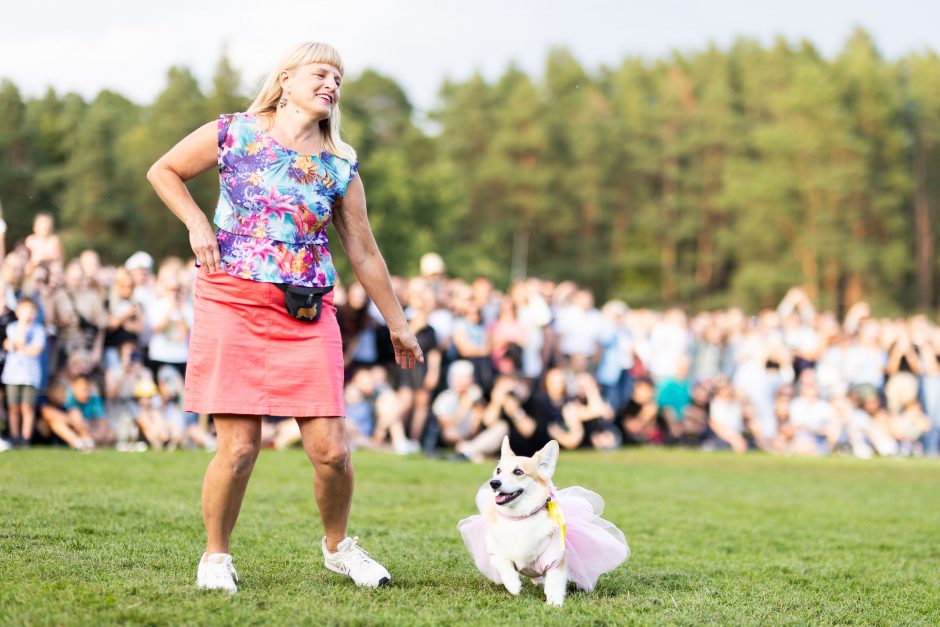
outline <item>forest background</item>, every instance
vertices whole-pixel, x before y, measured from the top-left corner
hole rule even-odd
[[[531,75],[510,64],[495,81],[478,76],[442,83],[435,109],[419,119],[400,84],[369,68],[346,78],[342,104],[344,137],[358,150],[373,228],[393,274],[415,275],[421,254],[439,251],[453,276],[489,276],[501,287],[524,275],[576,281],[592,289],[599,299],[620,297],[633,306],[708,308],[735,304],[751,310],[775,304],[792,285],[802,285],[821,307],[841,310],[864,298],[882,315],[937,311],[940,174],[940,57],[931,50],[888,61],[867,32],[857,29],[830,59],[808,42],[779,39],[768,46],[744,37],[725,49],[714,46],[653,59],[626,57],[614,66],[585,67],[565,48],[549,52],[541,75]],[[150,103],[139,103],[108,89],[91,99],[50,89],[43,96],[26,98],[11,80],[0,81],[0,192],[9,245],[27,236],[36,212],[51,211],[70,255],[90,246],[113,263],[142,248],[156,256],[189,254],[187,232],[155,196],[144,173],[177,139],[222,113],[245,110],[254,90],[223,53],[210,84],[201,85],[188,67],[169,68],[162,92]],[[217,173],[210,172],[190,182],[193,197],[210,216],[218,194]],[[342,275],[351,278],[345,258],[337,254]]]

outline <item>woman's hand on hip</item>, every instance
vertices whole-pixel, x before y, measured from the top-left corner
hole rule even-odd
[[[417,363],[424,363],[424,355],[414,335],[408,327],[401,331],[389,331],[395,354],[396,363],[403,369],[413,369]]]
[[[193,220],[194,224],[189,225],[189,234],[190,244],[196,258],[197,265],[205,269],[208,274],[221,269],[221,257],[216,236],[207,219],[202,215],[200,220]]]

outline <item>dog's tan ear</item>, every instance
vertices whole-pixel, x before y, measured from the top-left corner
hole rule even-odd
[[[540,473],[547,478],[551,478],[555,470],[559,454],[559,446],[556,440],[551,440],[534,456],[537,460]]]
[[[501,458],[505,458],[514,456],[514,454],[510,447],[509,440],[509,436],[504,436],[501,447]]]

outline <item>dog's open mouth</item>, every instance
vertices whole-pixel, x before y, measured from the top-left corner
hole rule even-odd
[[[522,494],[523,490],[520,489],[514,492],[510,493],[497,492],[495,496],[495,501],[497,505],[503,505],[507,504],[515,499]]]

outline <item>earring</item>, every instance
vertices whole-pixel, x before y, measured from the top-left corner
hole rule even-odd
[[[287,106],[288,101],[286,97],[282,97],[278,102],[278,106],[279,108],[283,108]]]

